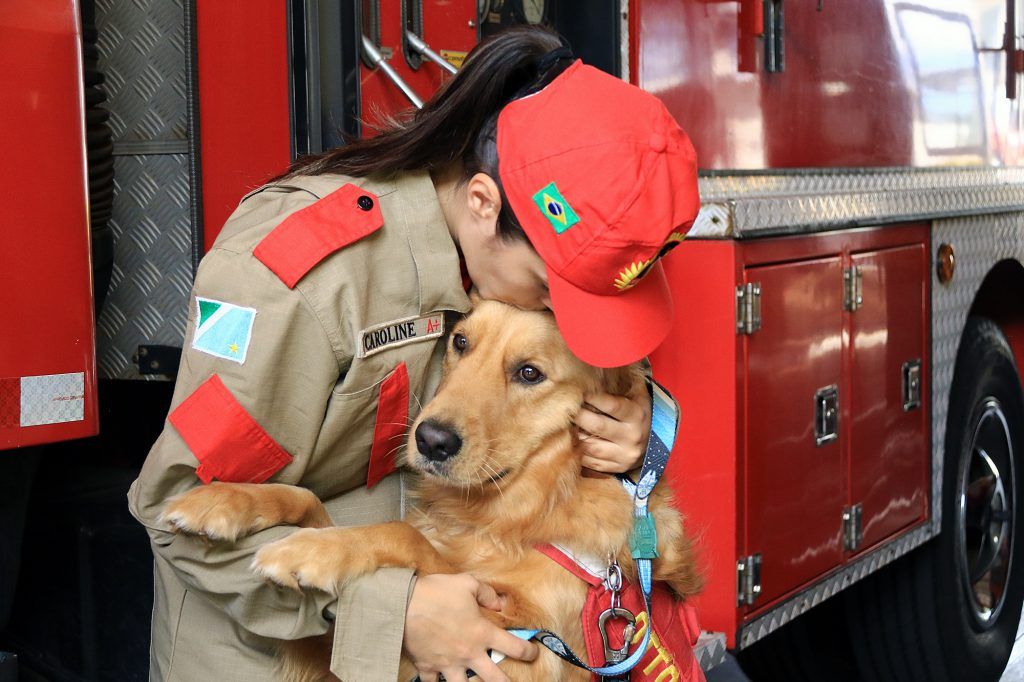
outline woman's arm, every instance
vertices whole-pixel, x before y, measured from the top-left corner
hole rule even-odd
[[[206,542],[201,538],[176,535],[159,518],[167,498],[212,480],[258,483],[268,479],[299,484],[315,450],[328,400],[340,373],[340,361],[327,332],[299,289],[290,289],[246,249],[231,250],[240,239],[230,239],[226,248],[215,248],[203,259],[193,289],[183,355],[168,421],[129,494],[130,511],[149,531],[157,562],[169,568],[186,589],[213,603],[242,629],[269,638],[292,639],[325,633],[329,626],[324,610],[331,605],[341,619],[372,604],[377,631],[340,629],[337,636],[347,638],[335,651],[373,651],[381,677],[397,669],[412,571],[391,568],[353,582],[338,599],[319,593],[300,594],[276,589],[254,575],[249,567],[255,552],[263,544],[289,535],[295,528],[281,526],[264,530],[235,544]],[[309,193],[296,192],[269,197],[241,216],[250,226],[228,223],[237,233],[265,234],[289,214],[316,201]]]

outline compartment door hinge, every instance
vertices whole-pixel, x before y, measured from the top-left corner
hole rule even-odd
[[[863,274],[861,270],[858,266],[852,266],[843,270],[844,284],[844,310],[853,312],[859,309],[863,303]]]
[[[862,503],[857,504],[843,509],[843,525],[844,547],[845,551],[856,551],[860,546],[863,538],[862,523]]]
[[[761,286],[759,282],[736,286],[736,321],[738,334],[751,334],[761,328]]]
[[[754,554],[738,559],[737,564],[737,605],[752,605],[761,593],[761,554]]]

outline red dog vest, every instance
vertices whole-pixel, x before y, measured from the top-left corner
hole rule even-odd
[[[676,600],[664,584],[654,583],[652,595],[653,628],[647,652],[632,671],[630,679],[635,682],[705,682],[705,677],[693,653],[700,631],[695,611],[691,605]],[[605,664],[604,645],[598,623],[599,615],[611,605],[611,593],[603,585],[604,576],[596,574],[563,550],[550,545],[541,545],[537,549],[589,585],[587,597],[582,613],[582,625],[588,661],[592,667]],[[644,611],[643,595],[637,585],[626,583],[621,592],[621,605],[636,615],[636,628],[630,647],[637,646],[641,642],[646,628],[651,627],[651,616]],[[609,622],[609,644],[614,648],[621,648],[625,624],[621,618]]]

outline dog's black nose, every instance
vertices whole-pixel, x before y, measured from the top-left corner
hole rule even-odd
[[[419,424],[415,431],[415,435],[418,451],[430,460],[437,461],[444,461],[457,454],[462,444],[462,440],[452,427],[431,420],[427,420]]]

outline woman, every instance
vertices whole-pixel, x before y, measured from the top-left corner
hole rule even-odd
[[[494,590],[466,575],[414,577],[406,570],[387,569],[345,586],[340,598],[280,591],[254,578],[248,567],[256,548],[295,530],[278,526],[231,544],[175,535],[158,516],[167,497],[212,480],[290,483],[314,492],[341,526],[396,519],[402,510],[402,485],[394,462],[414,410],[435,391],[450,320],[470,308],[460,271],[461,259],[479,295],[531,309],[551,308],[571,349],[593,365],[616,366],[640,360],[666,336],[671,320],[670,297],[657,258],[680,239],[698,210],[694,150],[656,98],[573,60],[556,36],[536,28],[504,33],[474,50],[461,71],[413,119],[375,137],[299,162],[285,175],[245,197],[198,268],[183,358],[168,423],[128,496],[132,512],[149,530],[156,560],[151,676],[155,679],[271,679],[274,640],[322,635],[335,619],[333,672],[346,681],[394,679],[403,646],[426,680],[463,680],[469,667],[487,682],[507,679],[485,654],[490,647],[526,661],[537,655],[536,646],[516,639],[481,618],[479,608],[501,608]],[[639,464],[648,433],[647,397],[596,395],[579,418],[587,467],[601,472],[623,472]]]

